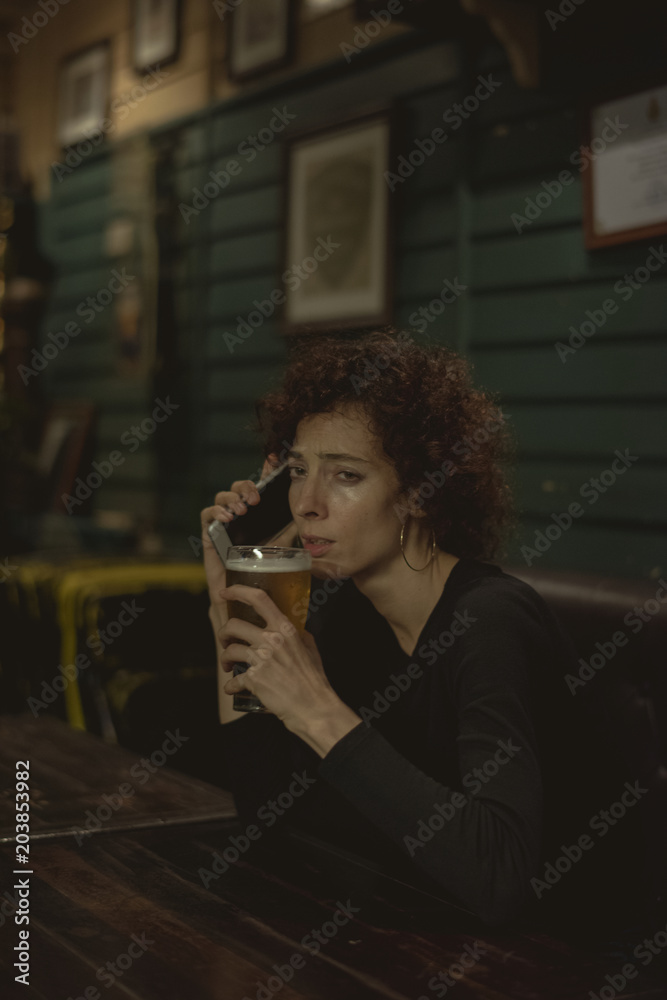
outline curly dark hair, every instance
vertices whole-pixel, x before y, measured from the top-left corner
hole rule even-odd
[[[416,343],[411,333],[389,328],[346,339],[335,334],[311,334],[309,338],[295,341],[281,387],[266,393],[255,405],[257,420],[254,429],[265,436],[264,454],[281,454],[293,442],[299,422],[307,416],[337,410],[351,404],[362,407],[389,460],[393,463],[402,491],[412,505],[423,508],[426,521],[433,529],[438,547],[458,557],[495,558],[517,518],[506,466],[513,463],[517,447],[494,395],[471,385],[471,363],[446,345]]]

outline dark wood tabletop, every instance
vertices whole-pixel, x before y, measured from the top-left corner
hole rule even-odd
[[[77,833],[80,840],[102,830],[129,829],[208,819],[228,818],[236,815],[232,796],[227,792],[180,773],[168,766],[190,735],[177,729],[167,730],[148,754],[137,754],[69,727],[53,716],[34,717],[30,714],[0,717],[0,841],[15,834],[15,779],[16,761],[30,759],[30,839],[69,833]]]
[[[269,831],[247,846],[235,817],[203,818],[195,810],[189,822],[170,822],[169,783],[174,805],[184,808],[185,783],[211,807],[228,802],[221,791],[184,777],[165,766],[151,778],[164,784],[135,809],[136,828],[107,825],[92,835],[78,838],[69,829],[83,801],[56,802],[63,779],[52,765],[74,737],[84,759],[106,757],[105,790],[107,778],[122,779],[129,752],[48,721],[44,738],[52,753],[51,773],[42,755],[39,732],[32,728],[31,774],[39,776],[41,828],[30,845],[30,867],[16,863],[16,843],[7,837],[0,845],[0,969],[10,976],[9,988],[0,995],[53,1000],[115,998],[142,1000],[251,1000],[356,1000],[375,997],[390,1000],[425,1000],[446,996],[495,1000],[590,1000],[590,996],[665,1000],[667,992],[636,960],[638,975],[617,991],[605,977],[619,976],[623,962],[606,961],[543,934],[485,927],[464,911],[394,879],[365,862],[306,837]],[[7,825],[14,773],[5,764],[27,752],[19,720],[2,720],[2,787]],[[26,911],[15,885],[29,884],[29,985],[16,985],[12,966],[19,929],[14,914]],[[91,800],[94,778],[88,771],[88,787],[78,792],[93,813],[100,800]],[[157,821],[150,825],[152,800]],[[51,816],[63,825],[60,833]]]

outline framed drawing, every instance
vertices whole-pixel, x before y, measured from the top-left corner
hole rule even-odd
[[[240,82],[284,65],[291,60],[293,47],[295,8],[295,0],[244,0],[231,8],[227,41],[227,66],[230,79]],[[225,6],[231,6],[231,1]]]
[[[285,290],[283,330],[287,334],[327,328],[381,326],[392,321],[391,270],[393,263],[393,218],[390,189],[385,177],[392,153],[395,113],[387,109],[301,136],[286,143],[286,218],[284,226],[285,241],[282,274]]]
[[[584,227],[585,245],[592,249],[667,234],[667,84],[663,83],[632,94],[589,104],[585,114],[585,141],[582,151],[590,168],[583,171]]]
[[[134,22],[133,61],[136,72],[141,73],[157,65],[161,66],[174,61],[178,56],[180,41],[180,16],[181,0],[134,0]]]
[[[58,130],[58,141],[62,147],[68,146],[86,137],[86,133],[97,128],[106,116],[109,92],[109,41],[102,41],[67,58],[62,65],[59,84],[60,98]]]
[[[79,502],[69,506],[64,498],[73,493],[77,477],[93,458],[94,435],[97,412],[94,404],[86,401],[70,400],[62,400],[52,403],[44,417],[40,444],[35,466],[35,470],[39,479],[39,491],[41,495],[40,510],[49,510],[61,513],[71,513],[75,507],[77,513],[84,513],[88,507],[86,503]]]

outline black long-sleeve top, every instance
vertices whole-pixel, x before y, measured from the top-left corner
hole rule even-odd
[[[241,821],[265,828],[285,822],[385,864],[403,876],[407,870],[490,924],[504,923],[523,913],[537,898],[531,879],[543,876],[544,862],[554,857],[566,824],[582,797],[581,745],[575,737],[574,699],[564,680],[566,673],[576,673],[576,655],[548,606],[530,586],[488,564],[463,557],[454,567],[410,657],[402,649],[387,622],[349,580],[323,585],[314,579],[307,629],[315,636],[328,679],[340,698],[363,718],[322,759],[271,714],[249,714],[224,726],[229,780]],[[288,790],[296,773],[310,786],[291,802]]]

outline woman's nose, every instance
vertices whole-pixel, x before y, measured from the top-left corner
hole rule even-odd
[[[322,485],[315,476],[310,476],[300,482],[297,488],[295,501],[293,505],[293,513],[296,515],[305,516],[312,513],[319,514],[323,513],[325,501]]]

